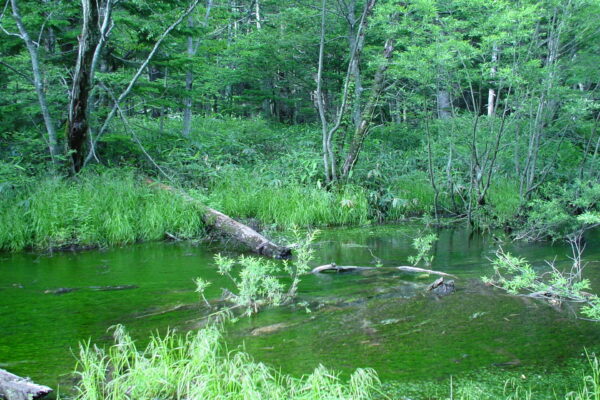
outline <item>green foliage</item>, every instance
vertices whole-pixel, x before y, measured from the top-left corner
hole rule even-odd
[[[590,280],[581,278],[581,272],[583,268],[580,264],[580,260],[574,259],[574,268],[569,272],[564,272],[557,269],[553,264],[549,263],[550,271],[543,273],[536,271],[525,259],[516,257],[499,249],[496,253],[496,257],[493,261],[494,277],[482,277],[485,283],[498,287],[514,295],[529,293],[533,297],[549,300],[557,306],[563,301],[572,301],[584,303],[580,313],[593,320],[600,320],[600,302],[597,296],[588,294],[586,290],[590,289]]]
[[[260,306],[268,304],[277,305],[281,304],[284,299],[285,289],[283,283],[275,276],[282,272],[282,268],[273,261],[250,256],[241,256],[234,260],[217,254],[214,260],[220,274],[227,276],[231,279],[236,288],[236,292],[231,295],[229,299],[237,306],[245,308],[247,316],[257,312]],[[240,269],[238,276],[234,277],[230,270],[233,265],[238,265]]]
[[[509,253],[505,253],[501,248],[496,252],[496,257],[493,261],[494,273],[494,278],[483,277],[485,283],[496,285],[506,290],[513,295],[519,294],[522,290],[531,290],[535,291],[539,286],[538,275],[533,269],[531,265],[524,259],[513,256]]]
[[[302,275],[310,271],[309,265],[313,257],[313,250],[311,245],[319,231],[310,232],[304,237],[295,229],[294,236],[296,241],[294,245],[296,258],[292,264],[286,260],[281,263],[266,259],[243,255],[234,259],[217,254],[214,259],[219,274],[228,277],[233,283],[236,289],[234,293],[230,293],[228,300],[232,301],[236,307],[244,307],[246,316],[258,311],[261,306],[270,305],[277,306],[294,298]],[[240,267],[238,273],[234,273],[232,268],[236,265]]]
[[[438,239],[437,235],[432,233],[422,236],[416,237],[413,241],[413,246],[418,252],[416,256],[410,256],[408,259],[411,264],[415,266],[422,262],[425,267],[430,267],[434,259],[434,255],[430,253],[434,244]]]
[[[575,391],[567,394],[566,399],[571,400],[600,400],[600,361],[596,355],[590,355],[586,350],[586,354],[590,369],[589,373],[583,375],[581,387]]]
[[[210,304],[206,298],[204,292],[205,294],[206,289],[211,285],[211,283],[201,278],[195,278],[194,282],[196,286],[195,292],[198,293],[206,305],[210,307]]]
[[[600,321],[600,298],[596,295],[591,295],[593,296],[588,296],[587,300],[587,304],[583,305],[580,311],[585,316],[589,319],[597,321]]]
[[[549,237],[554,240],[566,238],[573,235],[593,228],[600,225],[600,183],[576,181],[571,185],[558,187],[554,185],[549,185],[544,189],[544,198],[531,201],[528,222],[519,234],[522,238],[535,239]]]
[[[87,343],[80,346],[78,365],[79,382],[76,387],[76,400],[121,400],[125,398],[166,400],[179,399],[203,399],[207,400],[228,399],[319,400],[370,400],[379,382],[374,371],[367,369],[360,369],[353,373],[348,382],[342,382],[335,374],[320,366],[311,374],[299,379],[281,373],[263,364],[253,361],[249,355],[241,352],[230,352],[222,344],[222,335],[217,327],[209,327],[184,336],[169,332],[164,337],[152,336],[146,349],[139,349],[121,325],[114,328],[114,344],[105,350]]]
[[[168,193],[162,193],[138,182],[132,173],[110,171],[99,174],[91,173],[79,176],[77,180],[50,178],[16,191],[1,192],[0,213],[0,249],[14,251],[27,248],[44,249],[71,246],[108,246],[163,239],[166,232],[181,238],[193,238],[203,234],[203,225],[198,207]]]
[[[507,179],[498,178],[490,188],[487,200],[488,200],[493,210],[492,213],[498,224],[505,226],[514,220],[518,213],[521,205],[521,198],[520,198],[518,185]]]

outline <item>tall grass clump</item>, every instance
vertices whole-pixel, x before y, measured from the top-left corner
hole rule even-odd
[[[570,400],[600,400],[600,361],[595,355],[591,355],[586,353],[590,367],[588,373],[584,374],[582,378],[582,383],[580,387],[577,391],[569,393],[566,398]]]
[[[107,172],[100,174],[81,175],[77,180],[57,178],[49,178],[26,188],[1,194],[0,213],[0,250],[18,251],[25,248],[44,249],[68,246],[104,246],[126,244],[138,241],[157,240],[165,237],[165,231],[184,239],[199,235],[202,231],[201,210],[177,196],[152,189],[138,182],[132,173],[122,173]]]
[[[145,349],[139,350],[134,342],[122,327],[118,325],[114,332],[114,344],[107,349],[101,349],[88,343],[80,347],[78,367],[79,382],[76,388],[75,400],[107,400],[140,399],[173,400],[178,399],[201,400],[221,399],[268,400],[351,400],[371,399],[374,389],[379,382],[373,370],[358,369],[346,383],[320,365],[312,374],[298,379],[281,373],[261,363],[254,362],[249,355],[242,352],[229,352],[222,344],[221,330],[213,326],[185,335],[177,335],[171,332],[162,337],[153,335]]]
[[[400,219],[406,216],[413,216],[433,213],[434,203],[433,205],[434,191],[425,173],[414,172],[413,174],[400,177],[392,183],[390,190],[394,195],[395,200],[387,212],[386,219],[391,220],[395,220]],[[443,201],[444,196],[440,196],[440,201]]]
[[[516,214],[518,213],[521,203],[518,184],[516,182],[505,179],[499,179],[491,185],[488,194],[488,201],[494,210],[494,216],[498,219],[498,223],[502,224],[506,224],[513,220]]]
[[[226,214],[240,218],[256,218],[267,224],[274,224],[283,228],[290,228],[294,226],[318,226],[359,225],[368,223],[369,205],[364,189],[357,186],[347,185],[336,190],[328,191],[316,186],[300,185],[296,183],[285,184],[279,183],[271,184],[247,172],[238,172],[229,174],[218,182],[211,191],[210,200],[215,207]]]

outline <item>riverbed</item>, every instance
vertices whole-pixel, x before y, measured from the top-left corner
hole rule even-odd
[[[346,374],[359,367],[375,368],[382,380],[434,379],[485,368],[533,368],[560,364],[581,356],[584,348],[598,348],[600,344],[600,324],[577,319],[574,308],[563,307],[559,310],[545,303],[524,297],[511,296],[482,284],[480,277],[492,274],[491,260],[499,246],[530,261],[535,268],[547,268],[546,261],[554,261],[557,266],[569,266],[570,248],[564,244],[509,242],[502,234],[472,235],[464,226],[439,231],[431,268],[456,275],[456,293],[443,297],[428,294],[425,289],[437,277],[384,269],[355,273],[308,275],[303,278],[297,301],[290,306],[264,310],[252,317],[244,317],[226,327],[229,350],[241,347],[258,359],[294,375],[303,375],[321,364]],[[205,293],[210,300],[220,297],[222,287],[231,288],[231,284],[217,273],[213,260],[216,253],[238,254],[220,246],[179,242],[141,244],[104,250],[47,254],[24,253],[0,255],[0,367],[50,386],[69,386],[79,344],[88,341],[101,344],[111,342],[110,327],[122,323],[141,343],[152,333],[175,329],[183,332],[198,327],[201,309],[193,278],[200,277],[213,283]],[[329,229],[322,231],[315,243],[314,266],[334,262],[339,265],[386,266],[408,265],[408,256],[415,254],[411,241],[425,229],[419,222],[401,225]],[[594,292],[600,292],[600,234],[588,239],[585,257],[589,264],[585,275],[592,280]]]

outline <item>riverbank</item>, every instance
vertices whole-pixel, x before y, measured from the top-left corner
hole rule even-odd
[[[148,186],[139,171],[128,169],[102,169],[89,171],[74,178],[50,176],[14,179],[5,183],[0,191],[0,251],[14,252],[28,249],[38,251],[70,250],[100,248],[167,239],[203,239],[205,235],[200,208],[175,195],[155,190]],[[177,185],[191,196],[235,219],[257,221],[265,231],[315,227],[361,226],[377,223],[392,223],[414,215],[428,216],[431,209],[429,193],[421,189],[427,184],[407,186],[405,190],[413,190],[406,202],[398,202],[394,207],[378,208],[367,188],[352,183],[327,190],[317,185],[290,183],[271,184],[250,172],[237,170],[208,186]]]

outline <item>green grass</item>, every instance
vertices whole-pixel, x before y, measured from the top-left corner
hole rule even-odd
[[[283,374],[261,363],[254,362],[250,356],[240,351],[230,352],[223,346],[220,330],[212,326],[184,336],[170,333],[163,337],[153,336],[145,349],[140,350],[120,325],[114,331],[115,343],[106,350],[88,344],[81,346],[78,367],[79,382],[75,389],[77,400],[109,400],[138,399],[173,400],[177,399],[202,400],[222,399],[267,400],[363,400],[371,399],[378,383],[376,375],[372,370],[358,369],[347,382],[340,380],[337,376],[321,366],[308,376],[296,378]]]
[[[387,212],[386,219],[392,220],[401,218],[404,216],[411,216],[427,214],[432,214],[434,206],[434,191],[425,173],[413,173],[413,174],[400,177],[394,181],[391,190],[397,200]]]
[[[267,224],[275,224],[281,228],[316,226],[352,225],[360,225],[368,223],[369,206],[364,190],[359,187],[349,185],[333,191],[328,191],[315,185],[270,183],[249,173],[236,172],[228,175],[219,181],[212,189],[209,196],[211,205],[228,215],[240,218],[256,218]]]
[[[492,183],[488,192],[488,202],[493,206],[494,214],[497,218],[500,224],[505,224],[513,220],[518,211],[521,204],[518,185],[513,179],[512,183],[510,180],[498,178],[497,180]]]
[[[203,228],[200,211],[197,206],[187,203],[180,198],[169,193],[154,190],[138,182],[132,173],[120,172],[81,175],[78,180],[51,178],[15,191],[4,191],[0,193],[0,250],[18,251],[26,248],[43,249],[74,245],[81,246],[107,246],[162,239],[167,232],[182,238],[192,238],[202,234]]]

